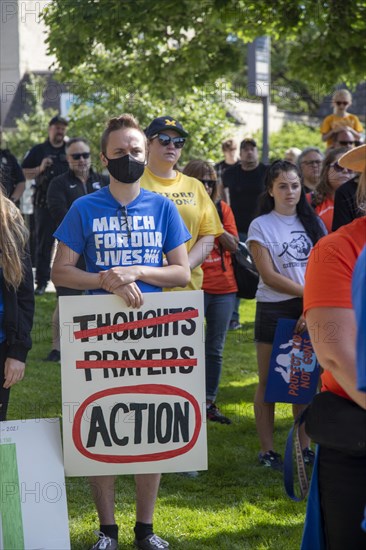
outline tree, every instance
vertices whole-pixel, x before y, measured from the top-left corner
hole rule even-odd
[[[329,89],[340,81],[353,83],[365,78],[366,50],[363,46],[366,27],[366,0],[330,0],[323,2],[316,0],[278,0],[271,2],[264,0],[179,0],[126,0],[53,0],[46,9],[45,20],[50,29],[48,40],[49,52],[55,55],[64,79],[72,78],[74,69],[82,64],[90,71],[100,70],[112,87],[118,85],[124,89],[148,90],[151,95],[166,97],[192,90],[193,86],[202,86],[240,67],[242,44],[266,33],[277,40],[286,40],[288,47],[288,77],[298,79],[313,87],[316,82]]]

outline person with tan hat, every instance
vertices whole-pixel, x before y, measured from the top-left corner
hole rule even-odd
[[[366,546],[366,533],[362,528],[366,496],[365,491],[366,451],[366,395],[357,384],[356,367],[356,338],[357,330],[352,301],[352,278],[356,263],[366,243],[366,145],[347,151],[338,161],[340,166],[361,173],[357,193],[357,204],[363,216],[320,240],[310,256],[305,279],[304,310],[308,326],[318,328],[309,331],[317,358],[323,370],[322,379],[322,391],[318,396],[316,412],[316,430],[312,434],[314,441],[320,443],[318,449],[318,483],[320,508],[326,548],[339,549],[350,547],[354,550],[363,550]],[[324,422],[328,410],[332,411],[328,422]],[[330,327],[334,327],[334,334],[330,337]]]

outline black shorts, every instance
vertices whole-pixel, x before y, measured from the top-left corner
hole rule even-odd
[[[275,333],[278,319],[281,318],[293,319],[297,320],[301,315],[303,311],[303,302],[302,298],[295,298],[278,302],[257,302],[256,311],[254,337],[256,342],[273,343]]]

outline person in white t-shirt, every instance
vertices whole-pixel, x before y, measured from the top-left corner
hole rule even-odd
[[[278,318],[297,319],[295,332],[303,332],[307,326],[302,314],[303,308],[302,302],[305,270],[310,252],[314,245],[327,231],[306,200],[297,167],[287,161],[276,161],[269,167],[265,180],[265,190],[260,199],[260,214],[249,226],[247,243],[253,256],[260,278],[256,298],[257,302],[255,324],[255,338],[257,354],[259,381],[254,400],[255,419],[261,447],[259,462],[263,465],[282,471],[282,459],[280,454],[274,451],[273,438],[275,404],[264,401],[265,392],[275,331]],[[305,462],[313,462],[314,454],[309,447],[309,440],[303,431],[300,435]],[[305,405],[293,405],[294,416],[300,413]]]

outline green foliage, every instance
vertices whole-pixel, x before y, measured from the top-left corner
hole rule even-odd
[[[257,378],[255,347],[253,339],[254,301],[242,301],[241,312],[242,330],[228,333],[224,356],[223,372],[218,401],[221,410],[234,421],[230,426],[211,423],[207,424],[209,469],[196,479],[189,479],[176,474],[163,474],[154,521],[155,531],[168,540],[174,550],[291,550],[299,548],[304,520],[305,504],[293,502],[285,496],[281,474],[259,465],[257,459],[259,443],[254,424],[253,399]],[[33,334],[34,345],[28,357],[25,380],[11,388],[9,419],[30,418],[52,418],[61,416],[61,385],[59,365],[41,361],[51,349],[51,317],[56,301],[55,294],[48,293],[36,299],[36,316]],[[86,479],[82,478],[67,478],[66,482],[72,550],[83,550],[93,545],[96,539],[92,531],[99,527],[97,516]],[[132,476],[119,476],[116,487],[116,521],[120,526],[120,546],[127,549],[132,545],[135,516],[134,481]],[[291,406],[280,404],[276,406],[275,435],[276,450],[283,453],[287,433],[291,424]]]
[[[287,78],[305,82],[308,86],[331,87],[342,80],[348,83],[355,83],[365,78],[366,51],[363,47],[366,23],[366,0],[320,2],[316,0],[277,0],[274,4],[265,0],[205,0],[201,2],[194,0],[136,0],[132,1],[108,0],[56,0],[47,4],[44,18],[50,29],[48,40],[49,52],[55,55],[64,80],[72,78],[74,68],[82,64],[93,69],[97,64],[110,84],[141,88],[147,86],[150,94],[162,98],[180,94],[238,70],[243,61],[241,45],[265,34],[270,35],[274,41],[286,43],[286,66]]]
[[[304,149],[305,147],[314,146],[320,148],[321,150],[325,150],[324,142],[322,142],[321,135],[318,127],[312,127],[305,124],[301,124],[290,122],[285,124],[279,132],[271,133],[269,137],[270,146],[269,159],[272,163],[273,160],[283,158],[286,150],[291,147],[297,147],[300,149]],[[258,132],[255,136],[260,144],[262,140],[262,133]]]

